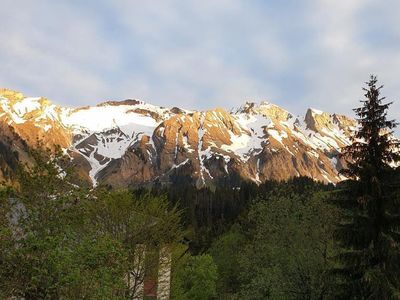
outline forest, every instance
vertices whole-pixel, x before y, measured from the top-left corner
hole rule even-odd
[[[2,186],[0,190],[0,299],[176,299],[400,299],[400,193],[399,142],[391,136],[396,123],[386,118],[390,103],[384,103],[376,77],[372,76],[365,89],[365,98],[355,110],[360,125],[354,135],[352,144],[343,149],[343,154],[348,160],[348,166],[341,171],[348,179],[336,185],[317,182],[310,178],[298,177],[283,182],[268,181],[259,185],[251,182],[239,181],[236,187],[220,186],[199,189],[188,184],[181,178],[171,185],[137,189],[116,190],[102,185],[94,189],[81,184],[65,156],[32,149],[37,165],[28,167],[19,165],[18,186]]]

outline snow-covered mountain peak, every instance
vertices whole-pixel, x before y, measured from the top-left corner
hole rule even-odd
[[[131,107],[135,107],[137,106],[125,105],[102,105],[100,106],[95,106],[82,109],[78,109],[71,111],[66,115],[63,116],[63,123],[68,126],[74,129],[85,129],[91,132],[102,132],[102,131],[117,127],[129,129],[129,125],[136,126],[136,125],[146,127],[154,127],[158,124],[157,120],[150,115],[140,113]],[[131,131],[128,135],[132,134]]]
[[[0,89],[0,118],[2,118],[9,124],[23,124],[27,122],[39,126],[49,125],[49,121],[54,122],[59,122],[62,109],[59,107],[51,103],[48,99],[41,97],[26,97],[21,93],[6,89]]]
[[[236,110],[235,114],[245,114],[262,115],[265,117],[269,118],[274,121],[286,121],[293,117],[291,113],[277,105],[272,103],[268,101],[262,101],[258,103],[256,102],[247,102]]]
[[[338,155],[342,147],[350,143],[350,138],[358,123],[344,115],[332,114],[309,108],[305,115],[296,117],[286,110],[268,101],[256,102],[247,102],[235,111],[228,112],[220,108],[203,111],[189,111],[177,107],[165,108],[134,99],[119,101],[106,101],[94,106],[75,108],[60,107],[43,98],[37,97],[27,97],[16,91],[0,89],[0,122],[12,127],[17,134],[30,145],[34,145],[38,138],[48,147],[59,145],[67,150],[85,176],[95,184],[99,182],[120,186],[145,184],[157,180],[167,183],[174,174],[187,176],[200,185],[211,183],[221,180],[227,181],[236,176],[259,183],[269,179],[283,180],[295,176],[309,176],[317,180],[328,182],[336,182],[342,179],[338,173],[345,163]]]

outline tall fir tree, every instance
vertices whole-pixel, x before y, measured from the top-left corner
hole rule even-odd
[[[337,236],[342,249],[338,257],[340,267],[336,270],[341,276],[340,298],[349,299],[400,299],[400,207],[398,183],[395,179],[393,166],[400,160],[399,151],[399,141],[393,138],[393,129],[397,124],[392,120],[388,120],[387,115],[388,108],[393,103],[383,103],[385,98],[380,96],[381,86],[377,85],[377,76],[371,76],[365,89],[365,99],[361,100],[362,106],[354,109],[359,125],[352,139],[352,144],[343,149],[343,155],[347,161],[347,167],[341,172],[350,179],[343,184],[341,196],[336,202],[343,210],[343,219],[338,225]]]

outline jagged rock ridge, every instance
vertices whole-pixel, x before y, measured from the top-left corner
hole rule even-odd
[[[49,148],[59,145],[73,158],[81,173],[95,184],[102,183],[118,186],[135,186],[157,182],[166,183],[184,178],[188,178],[199,186],[222,183],[228,183],[238,177],[260,183],[269,179],[283,180],[296,176],[308,176],[321,181],[334,183],[344,179],[338,173],[344,163],[338,156],[341,147],[349,144],[349,137],[357,125],[355,121],[343,115],[330,114],[313,109],[308,109],[304,117],[295,116],[276,105],[266,102],[256,103],[247,103],[232,113],[219,108],[206,111],[190,111],[174,107],[170,109],[151,105],[139,100],[109,101],[92,107],[72,108],[61,107],[53,104],[48,99],[27,97],[18,92],[2,89],[0,93],[0,125],[9,128],[17,138],[33,148],[38,140]],[[4,162],[0,169],[7,169]]]

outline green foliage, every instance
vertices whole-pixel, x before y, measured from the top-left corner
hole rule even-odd
[[[206,254],[195,256],[185,256],[176,268],[172,278],[172,299],[185,300],[203,300],[212,299],[216,294],[217,268],[211,256]]]
[[[18,187],[0,189],[0,299],[14,297],[29,299],[128,299],[135,289],[127,289],[126,275],[132,273],[137,263],[138,249],[146,249],[146,256],[140,258],[145,265],[145,277],[154,281],[158,273],[158,250],[166,244],[172,252],[172,272],[171,295],[172,299],[317,299],[374,297],[380,293],[386,298],[399,296],[399,278],[397,268],[400,264],[398,239],[400,196],[397,186],[400,179],[400,169],[395,172],[387,165],[397,157],[385,147],[391,143],[385,134],[376,136],[373,141],[380,149],[368,152],[382,155],[379,159],[366,153],[356,152],[370,149],[367,143],[347,148],[347,154],[355,160],[349,163],[348,175],[355,176],[354,180],[335,186],[319,184],[308,178],[297,178],[284,182],[267,182],[259,186],[236,179],[234,188],[218,186],[211,190],[182,185],[148,190],[112,190],[102,187],[92,190],[79,182],[70,166],[70,161],[59,152],[54,153],[37,151],[31,153],[37,164],[20,167]],[[369,134],[376,133],[371,122],[365,121],[367,128],[358,137],[368,141]],[[338,207],[332,205],[326,200],[334,197]],[[382,112],[388,107],[377,105],[375,109]],[[379,119],[380,124],[392,128],[384,119]],[[359,110],[361,116],[369,116],[367,110]],[[338,254],[337,236],[342,248]],[[369,91],[369,95],[376,95],[376,91]]]
[[[15,294],[28,299],[32,298],[47,299],[61,298],[78,299],[98,299],[99,294],[112,300],[116,291],[123,292],[124,283],[122,279],[124,275],[124,264],[126,260],[123,249],[110,238],[104,237],[94,241],[89,237],[78,241],[68,237],[50,236],[44,239],[39,239],[33,235],[28,238],[25,238],[13,254],[12,260],[14,269],[12,275],[9,279]]]
[[[206,252],[217,237],[227,231],[239,218],[247,213],[251,201],[259,195],[265,195],[281,184],[278,182],[272,181],[268,181],[258,186],[254,183],[237,180],[236,185],[218,186],[213,190],[206,188],[198,189],[194,186],[178,184],[178,183],[167,188],[156,187],[150,190],[151,194],[156,196],[167,195],[169,202],[176,206],[183,212],[182,217],[182,224],[187,230],[186,238],[190,240],[189,248],[192,254],[197,254]],[[289,180],[285,186],[300,193],[315,190],[331,190],[334,186],[326,186],[320,183],[315,183],[312,179],[304,177],[300,177]],[[134,192],[139,195],[149,192],[146,190],[138,190]]]
[[[72,269],[67,278],[68,285],[64,292],[67,299],[117,299],[122,297],[125,287],[125,283],[123,279],[126,273],[127,257],[126,249],[111,237],[105,235],[94,240],[90,237],[83,240],[77,246],[70,262],[73,269]]]
[[[239,291],[240,284],[239,275],[241,271],[239,264],[240,250],[246,241],[244,235],[240,232],[240,227],[236,223],[230,230],[218,238],[212,245],[209,251],[213,258],[218,268],[218,278],[217,287],[219,298],[228,299],[232,295]]]
[[[11,228],[10,228],[8,220],[11,209],[8,200],[7,202],[5,197],[8,193],[7,189],[0,187],[0,299],[5,299],[9,295],[11,291],[11,287],[2,279],[7,277],[13,269],[11,257],[10,253],[13,246],[13,237]]]
[[[210,251],[216,262],[220,276],[217,285],[224,290],[219,292],[219,298],[228,299],[317,299],[326,298],[332,295],[330,270],[332,266],[331,258],[335,253],[335,247],[333,241],[334,222],[337,216],[337,211],[327,203],[326,198],[328,193],[321,191],[320,185],[310,182],[300,185],[294,182],[279,184],[267,194],[258,198],[250,207],[247,216],[240,221],[240,225],[235,226],[216,241]]]
[[[187,231],[186,237],[190,240],[190,251],[195,254],[202,253],[208,249],[215,238],[228,229],[238,216],[246,210],[251,199],[257,195],[257,192],[262,191],[255,184],[246,182],[241,182],[237,188],[219,186],[214,190],[206,188],[198,189],[196,187],[188,185],[175,185],[163,189],[157,188],[151,189],[150,194],[159,196],[166,194],[169,202],[176,206],[183,212],[182,219],[182,225],[186,227]],[[135,192],[140,195],[144,192],[140,190]]]
[[[127,190],[109,191],[105,189],[100,189],[95,192],[95,196],[91,201],[87,203],[87,208],[95,225],[101,228],[101,231],[107,232],[124,243],[129,248],[133,249],[136,244],[145,244],[157,246],[164,244],[168,244],[182,239],[182,233],[180,223],[180,213],[176,207],[171,208],[165,196],[154,196],[147,193],[139,196],[134,196]]]
[[[360,299],[375,298],[390,299],[399,297],[400,291],[400,272],[398,266],[400,262],[400,209],[399,182],[394,170],[391,168],[391,164],[400,160],[399,154],[395,149],[400,146],[399,142],[390,137],[392,130],[397,124],[393,121],[387,120],[387,113],[390,103],[382,104],[384,98],[380,98],[380,91],[383,86],[377,87],[377,78],[372,75],[365,90],[365,97],[360,108],[354,109],[361,125],[356,132],[351,145],[344,149],[344,156],[349,159],[348,166],[343,172],[352,179],[340,185],[341,190],[336,193],[335,202],[342,211],[342,219],[337,228],[337,236],[342,248],[338,260],[341,265],[333,271],[342,278],[338,297]]]
[[[74,177],[71,170],[61,171],[60,165],[68,165],[66,157],[38,151],[33,153],[37,164],[32,167],[21,167],[19,173],[19,186],[15,189],[0,190],[0,298],[19,297],[27,299],[124,299],[130,293],[127,289],[125,279],[128,272],[132,270],[134,262],[133,258],[135,246],[139,243],[148,246],[150,250],[166,243],[173,244],[181,239],[180,214],[176,208],[170,206],[165,198],[147,195],[138,197],[126,191],[89,190],[73,183]]]

